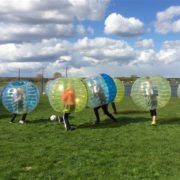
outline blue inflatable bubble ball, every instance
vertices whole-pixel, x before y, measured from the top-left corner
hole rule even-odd
[[[2,94],[4,87],[1,87],[0,90],[0,104],[2,104]]]
[[[2,95],[2,102],[5,108],[10,112],[16,114],[22,114],[29,113],[35,109],[39,102],[40,94],[39,96],[39,91],[38,87],[31,82],[27,81],[23,81],[19,80],[21,81],[10,82],[12,83],[7,84],[3,90]]]
[[[88,106],[92,108],[93,108],[104,105],[105,104],[111,103],[114,99],[116,95],[116,87],[114,83],[108,75],[104,74],[100,75],[99,75],[85,79],[84,81],[88,91]]]
[[[102,75],[101,73],[101,75],[105,81],[106,84],[108,88],[108,101],[109,103],[113,102],[116,96],[117,90],[116,85],[113,79],[114,78],[112,78],[108,75],[103,73]]]

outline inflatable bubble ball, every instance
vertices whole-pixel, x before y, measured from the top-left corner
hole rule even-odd
[[[0,90],[0,104],[2,104],[2,94],[4,87],[1,87]]]
[[[53,80],[50,80],[46,83],[45,88],[45,93],[48,97],[51,89],[51,87],[52,83],[53,85]]]
[[[180,83],[177,88],[177,95],[180,99]]]
[[[114,78],[112,78],[108,75],[103,73],[103,74],[100,75],[103,77],[106,84],[108,88],[108,101],[109,103],[113,102],[116,96],[117,90],[116,85],[113,79]]]
[[[77,112],[81,111],[86,107],[88,98],[86,86],[84,84],[81,79],[71,78],[60,78],[55,80],[54,80],[50,87],[49,94],[49,101],[53,109],[58,112],[63,113],[68,113]]]
[[[114,99],[116,94],[116,88],[114,82],[113,83],[109,76],[104,74],[105,75],[99,75],[85,79],[84,82],[86,85],[88,92],[88,106],[91,108],[93,108],[104,105],[105,104],[111,103]],[[111,90],[111,86],[112,88],[112,93]]]
[[[131,96],[135,104],[144,110],[149,110],[158,109],[163,107],[169,102],[171,95],[171,88],[169,82],[164,78],[160,76],[150,76],[148,77],[142,77],[136,80],[133,85],[131,91]]]
[[[117,91],[116,96],[114,100],[115,103],[120,103],[124,97],[125,93],[125,89],[124,85],[122,81],[118,79],[114,79],[116,85]]]
[[[39,90],[36,85],[35,85],[31,82],[27,81],[23,81],[19,80],[19,81],[12,82],[6,85],[3,90],[2,95],[2,102],[5,108],[10,112],[16,114],[22,114],[29,113],[35,109],[39,102],[40,95],[39,94]]]

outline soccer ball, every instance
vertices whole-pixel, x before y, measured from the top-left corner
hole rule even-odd
[[[55,121],[56,119],[56,115],[51,115],[50,118],[51,121]]]

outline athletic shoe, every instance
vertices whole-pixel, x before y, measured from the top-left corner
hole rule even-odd
[[[156,121],[152,121],[151,125],[157,125]]]
[[[22,120],[19,121],[20,124],[24,124],[25,122]]]

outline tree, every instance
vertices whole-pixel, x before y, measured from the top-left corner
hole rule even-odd
[[[58,72],[55,72],[53,76],[54,79],[59,78],[63,77],[62,76],[62,74]]]
[[[36,77],[37,81],[41,81],[43,77],[43,74],[40,73],[36,75]]]

